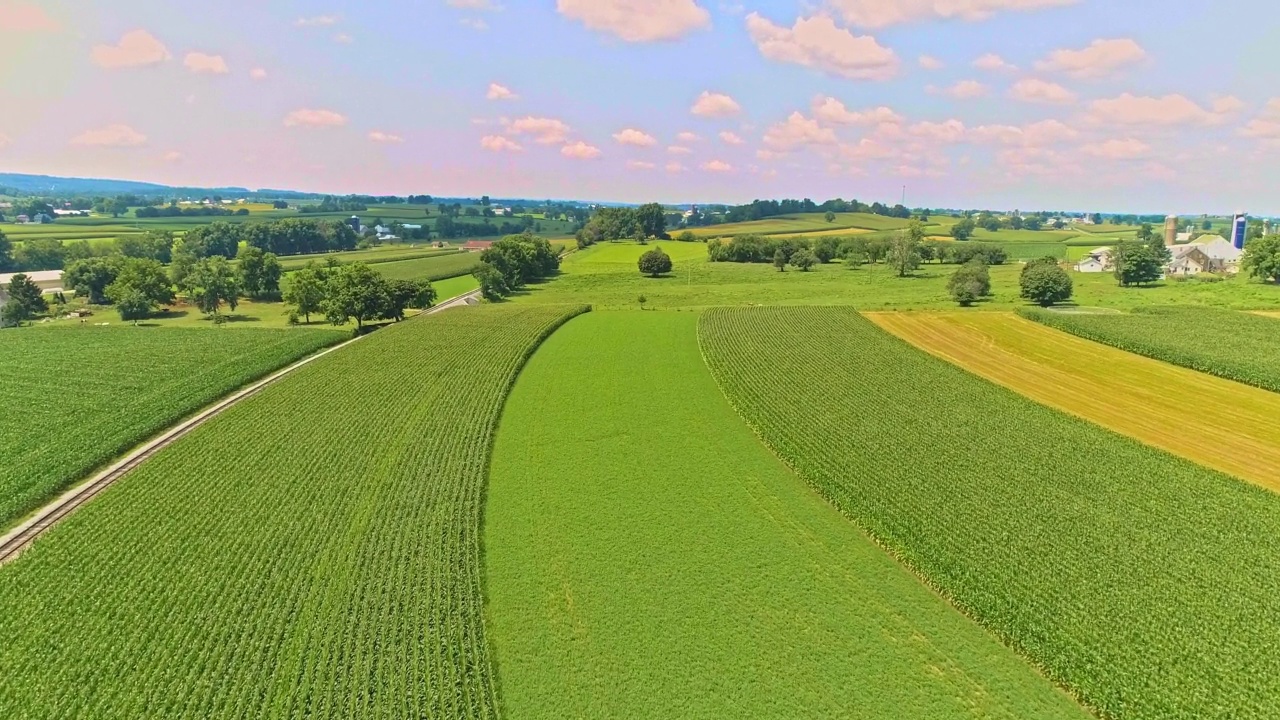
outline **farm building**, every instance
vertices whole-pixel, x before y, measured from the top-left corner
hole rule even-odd
[[[23,273],[0,274],[0,304],[8,301],[7,289],[13,277],[17,274],[24,274],[46,293],[62,291],[63,279],[63,271],[59,270],[37,271]]]
[[[1112,252],[1111,248],[1106,247],[1102,247],[1091,251],[1088,255],[1075,265],[1075,271],[1085,273],[1100,273],[1107,272],[1113,269],[1111,258]]]
[[[1204,272],[1233,274],[1239,271],[1239,264],[1243,253],[1223,237],[1215,235],[1201,237],[1194,242],[1169,248],[1174,258],[1165,271],[1168,276],[1194,276]]]
[[[482,241],[472,240],[463,245],[464,250],[475,252],[486,250],[492,247],[494,243],[493,241]]]

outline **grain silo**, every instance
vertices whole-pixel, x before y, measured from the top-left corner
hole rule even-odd
[[[1164,242],[1166,246],[1171,247],[1176,244],[1177,237],[1179,230],[1179,218],[1175,215],[1170,215],[1166,217],[1164,229]]]

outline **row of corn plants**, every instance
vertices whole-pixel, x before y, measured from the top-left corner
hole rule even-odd
[[[480,524],[489,451],[501,405],[523,362],[544,338],[580,308],[488,306],[458,309],[390,327],[314,363],[231,409],[162,452],[58,526],[0,574],[0,718],[496,718],[496,695],[483,624]]]
[[[926,354],[883,332],[849,308],[756,308],[711,310],[701,318],[700,337],[707,362],[726,395],[767,444],[836,506],[932,586],[1102,717],[1141,720],[1280,717],[1280,528],[1280,496],[1170,456],[1023,398]]]
[[[1183,307],[1140,308],[1129,314],[1071,314],[1034,309],[1022,309],[1018,311],[1023,317],[1086,339],[1180,366],[1280,393],[1280,320],[1263,316],[1223,309]]]
[[[164,328],[104,328],[74,327],[7,332],[0,343],[0,367],[4,367],[4,382],[0,384],[0,402],[7,410],[0,414],[0,529],[10,524],[131,447],[234,390],[315,351],[351,337],[350,333],[330,330],[192,329]]]

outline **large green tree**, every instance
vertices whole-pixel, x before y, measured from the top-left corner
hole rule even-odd
[[[641,234],[646,238],[667,239],[666,227],[666,214],[661,204],[651,203],[640,207],[635,211],[636,219]]]
[[[988,266],[980,257],[976,258],[958,268],[948,282],[948,290],[953,299],[960,305],[966,307],[991,294],[991,284]]]
[[[19,273],[12,277],[7,288],[8,300],[0,311],[0,317],[6,325],[20,325],[24,322],[32,320],[38,315],[48,310],[48,305],[42,295],[40,288],[27,275]]]
[[[311,314],[321,312],[326,293],[327,274],[329,270],[311,261],[303,268],[293,274],[288,288],[283,297],[284,302],[297,307],[297,312],[303,315],[309,325]]]
[[[953,238],[958,241],[966,241],[970,239],[977,227],[977,223],[971,218],[964,218],[951,227],[950,233]]]
[[[330,274],[326,286],[326,295],[322,305],[326,317],[333,325],[342,325],[352,319],[356,321],[358,331],[363,329],[364,323],[384,316],[390,304],[389,288],[386,280],[378,273],[363,263],[354,263],[339,268]]]
[[[183,280],[180,286],[187,295],[189,300],[205,314],[218,318],[222,303],[226,303],[233,312],[237,307],[241,288],[238,274],[225,257],[215,256],[199,260]]]
[[[0,232],[0,272],[8,272],[15,269],[15,261],[13,255],[13,250],[12,243],[1,230]]]
[[[638,265],[639,271],[643,274],[655,278],[672,271],[673,265],[671,258],[660,247],[656,247],[645,253],[639,258]]]
[[[504,274],[490,263],[482,262],[472,273],[477,280],[482,297],[491,302],[499,302],[512,291],[508,286]]]
[[[73,290],[77,297],[87,298],[91,304],[104,304],[108,301],[106,289],[115,281],[121,267],[123,258],[114,255],[113,257],[93,258],[74,261],[67,266],[63,279],[64,287]]]
[[[917,269],[921,262],[920,248],[925,238],[924,225],[919,221],[912,221],[907,228],[893,236],[889,243],[887,256],[889,265],[897,272],[899,277],[906,277]]]
[[[1070,299],[1073,293],[1073,282],[1067,272],[1060,267],[1056,258],[1048,257],[1028,262],[1023,268],[1020,279],[1020,296],[1043,307],[1047,307]]]
[[[1243,267],[1250,277],[1266,282],[1280,282],[1280,235],[1273,234],[1255,239],[1248,242],[1244,250]]]
[[[282,268],[276,255],[250,245],[241,248],[237,256],[239,274],[243,291],[252,298],[275,297],[279,295],[279,284],[282,273]]]
[[[172,302],[173,292],[169,279],[164,269],[158,261],[138,258],[127,258],[119,263],[115,280],[105,290],[105,295],[115,306],[123,320],[136,322],[147,317],[161,304]]]
[[[1126,287],[1156,282],[1162,277],[1165,264],[1157,251],[1152,247],[1149,240],[1141,242],[1123,242],[1116,245],[1113,249],[1114,276],[1120,285]]]

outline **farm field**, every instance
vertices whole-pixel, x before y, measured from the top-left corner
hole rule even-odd
[[[755,221],[707,226],[690,229],[696,237],[703,238],[725,237],[741,234],[756,234],[769,235],[850,229],[860,229],[870,231],[879,231],[905,228],[910,222],[906,220],[867,213],[837,213],[835,222],[827,223],[824,213],[802,213],[777,216]]]
[[[504,398],[525,359],[545,336],[580,309],[494,306],[453,310],[382,330],[300,370],[214,419],[159,454],[59,525],[0,573],[0,717],[173,718],[494,718],[498,711],[482,616],[480,518],[488,451]]]
[[[77,326],[7,333],[0,347],[0,363],[7,373],[3,401],[11,410],[0,417],[0,530],[7,527],[120,454],[217,399],[304,356],[350,337],[350,332],[303,330],[278,331],[221,329],[218,333],[171,329],[102,328]]]
[[[332,258],[344,263],[361,262],[371,265],[444,256],[461,252],[457,247],[435,248],[428,245],[415,246],[403,244],[378,246],[374,248],[331,253],[285,256],[279,258],[282,267],[286,272],[300,269],[312,261],[323,264]]]
[[[653,247],[629,243],[606,243],[573,253],[563,259],[560,275],[550,282],[530,287],[515,298],[518,303],[555,304],[587,302],[600,309],[638,308],[638,296],[645,295],[648,307],[700,309],[723,306],[763,304],[778,305],[854,305],[863,310],[956,310],[946,288],[948,278],[957,270],[955,265],[924,264],[912,277],[898,278],[885,264],[852,269],[838,263],[817,266],[808,274],[791,269],[781,274],[769,264],[708,263],[703,243],[657,243],[673,258],[673,273],[657,279],[640,276],[635,263],[642,253]],[[1125,309],[1144,306],[1177,304],[1255,310],[1280,309],[1280,287],[1251,282],[1239,277],[1219,282],[1169,282],[1149,288],[1119,288],[1112,275],[1072,273],[1078,305]],[[1020,265],[1013,263],[991,268],[994,297],[980,304],[979,309],[1011,311],[1026,305],[1018,296]]]
[[[882,328],[932,354],[1037,401],[1198,463],[1280,492],[1280,422],[1280,395],[1111,348],[1005,313],[956,313],[874,313],[868,317]],[[1203,323],[1206,329],[1214,327],[1211,321]]]
[[[471,273],[480,263],[480,253],[452,253],[441,256],[383,263],[373,266],[378,273],[390,280],[427,280],[433,282]]]
[[[778,238],[798,238],[821,237],[849,237],[870,234],[876,231],[859,228],[846,228],[842,229],[817,230],[810,232],[782,233],[776,233],[771,235],[771,237]]]
[[[468,274],[443,280],[431,282],[437,293],[437,305],[448,299],[455,298],[478,289],[479,283],[472,275]]]
[[[1280,708],[1280,649],[1270,640],[1280,628],[1280,583],[1270,571],[1280,550],[1280,497],[1037,404],[912,347],[846,308],[712,309],[700,323],[702,349],[723,390],[769,445],[832,502],[944,595],[1108,719],[1275,718]]]
[[[1148,307],[1126,314],[1095,315],[1024,311],[1024,317],[1074,335],[1162,361],[1280,393],[1280,323],[1273,319],[1240,312],[1180,307]]]
[[[489,632],[508,718],[800,717],[1085,718],[1087,714],[1009,650],[926,588],[768,453],[728,405],[700,358],[696,314],[672,312],[593,313],[573,320],[548,340],[523,372],[505,408],[494,451],[485,523]],[[571,440],[564,438],[568,426],[579,428]]]

